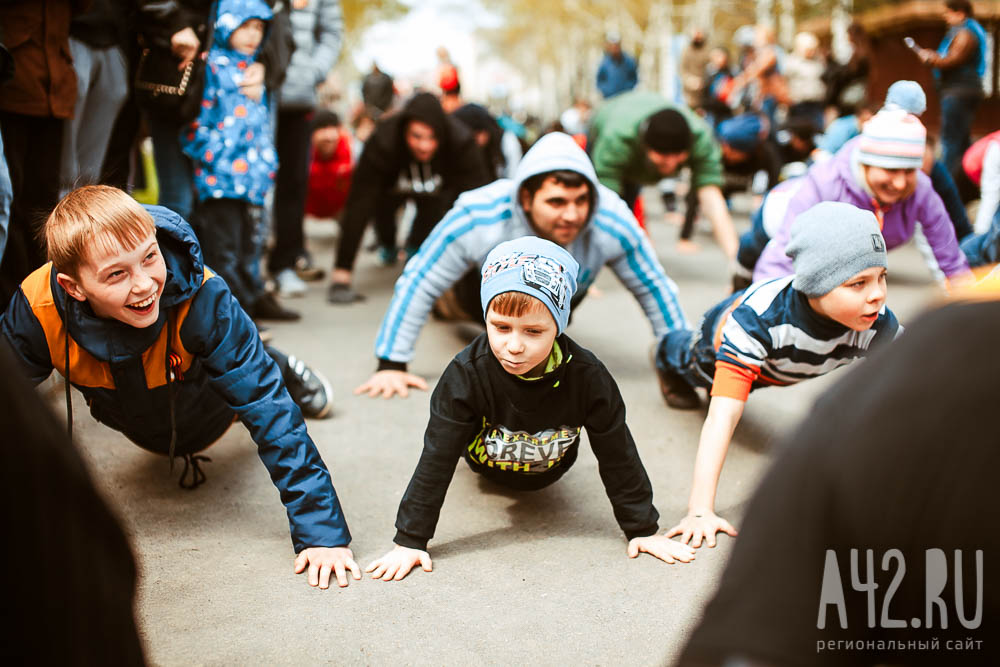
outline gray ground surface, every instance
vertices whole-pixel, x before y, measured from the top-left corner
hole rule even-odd
[[[578,464],[559,484],[529,496],[504,495],[482,487],[465,465],[458,466],[431,549],[434,573],[414,572],[401,583],[352,582],[348,589],[316,590],[292,572],[293,557],[284,510],[244,428],[237,426],[209,450],[208,483],[191,494],[179,489],[163,458],[149,454],[91,419],[77,394],[77,435],[98,485],[124,522],[140,564],[137,615],[149,659],[155,664],[594,664],[661,664],[679,651],[714,589],[734,541],[723,536],[717,549],[702,548],[692,565],[666,565],[648,556],[629,561],[589,448],[583,446]],[[303,358],[330,377],[336,396],[335,418],[309,423],[310,431],[331,470],[354,536],[353,549],[362,567],[391,547],[396,508],[419,454],[429,395],[420,391],[406,400],[372,400],[350,394],[373,371],[373,339],[399,269],[377,267],[371,254],[361,255],[356,286],[370,298],[350,308],[326,305],[324,284],[313,283],[307,297],[288,303],[305,313],[301,325],[273,325],[276,345]],[[702,413],[671,412],[661,401],[647,356],[652,333],[633,299],[608,270],[597,281],[601,294],[589,296],[567,332],[605,361],[619,384],[628,407],[628,421],[650,475],[664,530],[684,514]],[[753,490],[775,450],[778,437],[807,415],[812,399],[846,370],[793,388],[756,392],[749,404],[723,471],[717,509],[737,525]],[[683,306],[692,321],[724,295],[728,284],[724,259],[707,234],[699,233],[700,254],[679,256],[674,250],[677,228],[652,215],[652,236],[662,262],[680,287]],[[909,246],[890,255],[890,304],[904,322],[938,295],[916,250]],[[413,370],[433,382],[465,341],[454,326],[431,322],[422,333]],[[310,243],[320,265],[329,266],[334,242],[334,224],[310,224]]]

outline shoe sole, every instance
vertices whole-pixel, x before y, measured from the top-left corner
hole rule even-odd
[[[649,351],[649,358],[658,381],[659,386],[662,397],[669,407],[682,410],[694,410],[701,407],[701,400],[696,390],[692,388],[695,397],[693,399],[681,393],[676,393],[673,387],[665,377],[665,373],[660,370],[656,364],[656,355],[658,348],[658,342],[654,342]]]

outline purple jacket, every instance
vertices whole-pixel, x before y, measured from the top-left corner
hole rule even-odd
[[[875,212],[873,198],[859,182],[852,161],[859,138],[855,138],[844,145],[831,160],[814,165],[800,180],[801,185],[789,202],[780,228],[767,245],[755,267],[753,277],[754,282],[794,274],[792,259],[785,254],[792,224],[796,216],[822,201],[841,201]],[[949,277],[969,271],[968,263],[958,244],[952,223],[940,198],[934,190],[928,176],[918,170],[916,191],[909,198],[883,210],[884,215],[882,231],[888,250],[901,245],[913,237],[918,221],[942,272]]]

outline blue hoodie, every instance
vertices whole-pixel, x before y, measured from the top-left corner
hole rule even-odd
[[[234,31],[247,20],[256,18],[269,22],[273,12],[264,0],[220,0],[214,28],[214,40],[207,56],[202,108],[198,118],[181,132],[181,148],[195,163],[195,182],[199,201],[222,198],[244,200],[259,206],[264,204],[264,199],[273,182],[277,168],[277,160],[267,94],[258,103],[240,92],[239,85],[248,66],[255,62],[256,56],[241,54],[230,47],[229,41]]]
[[[94,417],[149,451],[167,453],[171,436],[170,407],[172,388],[178,455],[199,451],[221,436],[237,417],[248,429],[286,508],[296,552],[310,546],[344,546],[351,540],[331,477],[306,429],[302,414],[286,390],[279,368],[267,353],[253,324],[221,279],[205,271],[199,244],[191,228],[181,217],[164,207],[148,206],[157,228],[157,238],[167,269],[167,279],[160,301],[159,321],[144,329],[96,316],[88,303],[72,299],[58,283],[50,262],[35,271],[25,280],[0,319],[0,339],[12,348],[32,382],[42,382],[55,368],[84,395]],[[167,353],[180,359],[170,386],[164,377]]]

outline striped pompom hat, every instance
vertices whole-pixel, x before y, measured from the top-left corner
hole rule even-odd
[[[923,160],[926,138],[926,129],[917,117],[899,108],[883,108],[864,125],[858,146],[858,159],[862,164],[889,169],[920,169]]]

